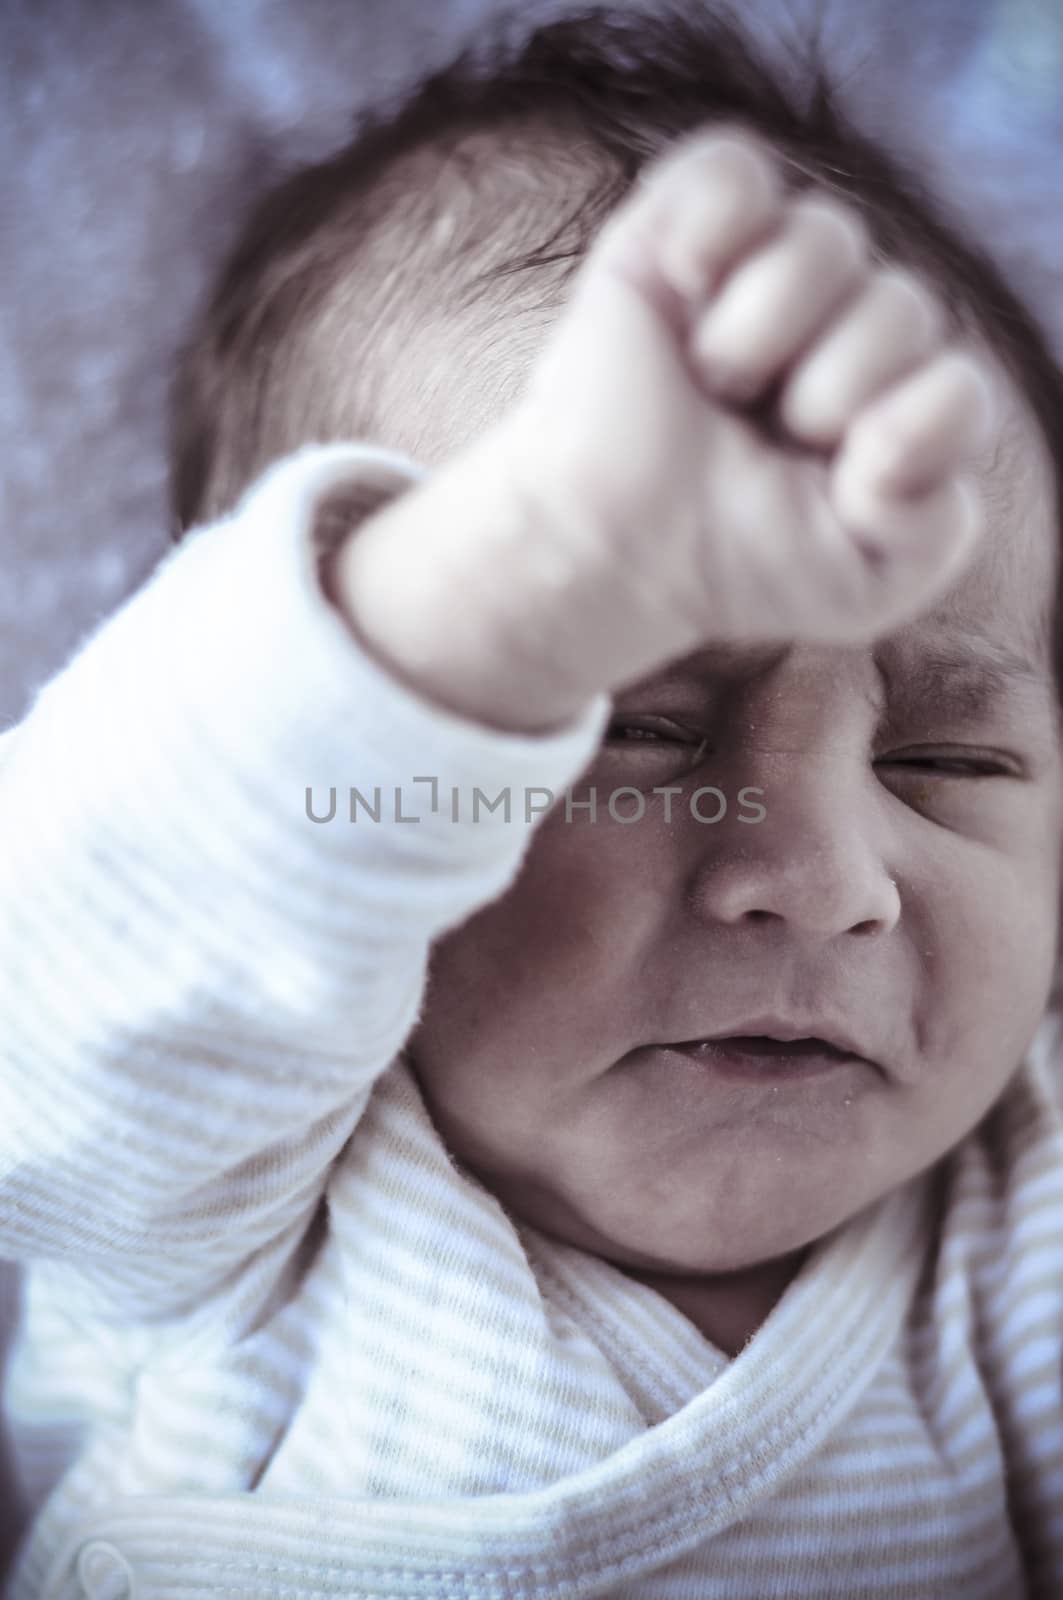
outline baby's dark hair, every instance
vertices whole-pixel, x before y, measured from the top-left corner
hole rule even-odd
[[[803,89],[790,88],[732,23],[697,10],[616,11],[597,7],[521,37],[514,17],[396,104],[376,108],[338,155],[289,175],[254,209],[181,356],[172,392],[171,449],[174,535],[227,511],[268,462],[306,442],[359,437],[411,450],[417,439],[396,437],[400,369],[425,408],[449,380],[433,362],[432,330],[442,325],[489,342],[493,321],[536,330],[605,219],[653,156],[677,137],[709,121],[744,125],[778,148],[793,187],[816,183],[845,198],[862,215],[878,254],[920,273],[936,287],[956,326],[979,333],[1024,393],[1053,455],[1058,510],[1063,512],[1063,379],[1042,332],[989,257],[942,214],[914,178],[844,118],[822,69],[805,72]],[[1063,640],[1053,632],[1057,683],[1063,683]]]

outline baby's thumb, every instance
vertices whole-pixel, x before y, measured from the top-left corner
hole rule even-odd
[[[985,514],[982,496],[970,476],[953,475],[920,494],[897,495],[884,489],[854,456],[845,451],[836,464],[832,475],[831,492],[836,514],[879,580],[881,603],[890,610],[891,620],[923,610],[957,582],[974,554],[984,530]]]
[[[992,438],[996,409],[990,386],[980,365],[962,352],[948,350],[915,375],[897,384],[864,411],[848,433],[832,470],[831,491],[836,513],[879,576],[885,604],[894,597],[913,606],[925,605],[957,579],[973,553],[985,525],[982,498],[969,470]]]

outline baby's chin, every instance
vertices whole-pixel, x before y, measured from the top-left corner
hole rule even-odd
[[[786,1084],[722,1084],[682,1061],[674,1070],[646,1062],[634,1072],[607,1073],[599,1080],[593,1109],[563,1140],[539,1149],[536,1170],[550,1181],[531,1190],[540,1214],[594,1242],[599,1250],[636,1265],[681,1271],[733,1271],[809,1244],[912,1175],[913,1143],[902,1138],[905,1106],[879,1071],[868,1064],[846,1064],[837,1072]]]
[[[626,1183],[603,1175],[595,1182],[586,1171],[574,1184],[512,1183],[497,1177],[489,1185],[519,1225],[526,1223],[557,1241],[591,1253],[626,1272],[696,1277],[747,1272],[809,1248],[857,1214],[878,1195],[868,1191],[866,1160],[831,1161],[821,1145],[814,1163],[809,1154],[750,1136],[740,1141],[745,1153],[740,1171],[732,1161],[713,1172],[710,1158],[641,1171],[637,1159],[629,1162]],[[879,1192],[893,1187],[887,1176]]]

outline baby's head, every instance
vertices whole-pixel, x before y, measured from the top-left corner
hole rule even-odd
[[[1049,996],[1057,951],[1063,802],[1057,610],[1061,381],[1030,320],[986,262],[950,234],[880,155],[840,124],[822,92],[797,108],[718,23],[629,16],[556,24],[493,67],[459,63],[335,159],[288,181],[256,213],[225,273],[176,386],[175,501],[182,526],[225,511],[268,462],[307,441],[366,437],[435,464],[473,439],[516,397],[588,241],[648,158],[684,132],[713,119],[748,125],[780,150],[793,183],[822,185],[857,205],[880,252],[927,280],[944,300],[960,338],[981,347],[999,384],[1001,427],[978,469],[988,531],[974,563],[934,610],[868,647],[705,648],[616,696],[612,726],[573,799],[596,787],[598,813],[556,806],[537,831],[517,883],[434,949],[425,1008],[407,1053],[429,1108],[453,1155],[521,1220],[607,1259],[666,1293],[722,1345],[734,1347],[758,1323],[810,1244],[953,1148],[999,1097],[1031,1039]],[[862,1059],[814,1077],[738,1081],[660,1045],[753,1031],[768,1014],[811,1034],[843,1035]],[[637,821],[633,803],[605,804],[620,787],[650,796]],[[741,789],[755,789],[765,814],[738,803]],[[722,792],[720,802],[689,799],[707,784]]]

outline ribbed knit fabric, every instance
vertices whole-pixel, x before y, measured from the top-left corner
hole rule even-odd
[[[609,709],[603,696],[557,737],[508,737],[445,714],[406,691],[363,653],[319,589],[311,529],[320,499],[346,485],[407,481],[402,461],[356,446],[307,450],[271,471],[229,521],[195,533],[47,688],[0,749],[0,1254],[28,1263],[26,1309],[4,1400],[33,1522],[6,1591],[7,1600],[341,1600],[847,1599],[1058,1600],[1063,1588],[1063,1054],[1049,1020],[997,1106],[945,1161],[823,1239],[752,1341],[731,1361],[654,1290],[516,1220],[446,1152],[401,1052],[420,1006],[429,943],[511,883],[532,834],[519,805],[452,821],[449,791],[567,787],[591,758]],[[347,786],[383,797],[383,820],[346,819]],[[306,816],[307,785],[319,808],[336,785],[338,814],[326,825]],[[388,820],[396,787],[410,825]]]

